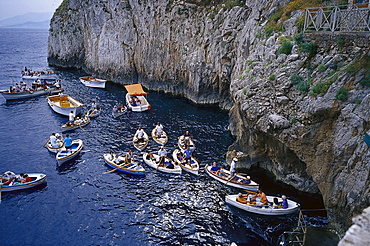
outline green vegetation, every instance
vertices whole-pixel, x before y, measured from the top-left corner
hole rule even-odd
[[[239,80],[242,79],[242,75],[241,74],[238,78]]]
[[[339,100],[344,101],[345,101],[349,98],[347,96],[348,94],[348,90],[344,88],[342,88],[338,90],[335,97]]]
[[[364,55],[366,56],[363,56],[359,59],[350,65],[345,69],[345,72],[350,73],[356,73],[362,69],[366,69],[369,70],[370,68],[370,56],[368,55]]]
[[[60,5],[56,10],[54,15],[57,16],[64,17],[62,16],[66,13],[64,12],[67,12],[69,3],[69,0],[63,0],[63,1]]]
[[[297,122],[297,121],[296,117],[292,117],[294,118],[291,118],[291,123],[293,123],[293,124]]]
[[[340,48],[344,47],[344,40],[341,38],[337,38],[336,41],[338,47]]]
[[[284,41],[279,49],[279,53],[282,54],[290,55],[291,53],[291,52],[293,45],[292,43],[288,41]]]
[[[312,87],[309,93],[310,96],[324,95],[327,91],[331,85],[333,83],[337,80],[338,76],[338,74],[331,77],[331,78],[324,82],[321,82]]]
[[[308,82],[305,82],[303,81],[297,84],[297,88],[301,93],[305,93],[309,91],[309,86],[310,86]]]
[[[308,57],[310,58],[314,57],[317,53],[317,45],[313,42],[305,43],[305,42],[300,44],[300,47],[303,52],[307,52],[308,53]]]
[[[291,75],[290,80],[292,85],[298,84],[302,82],[303,82],[304,78],[301,76],[296,74],[292,74],[294,75]]]
[[[245,96],[246,93],[248,88],[247,87],[243,89],[242,92]]]
[[[274,74],[271,74],[268,78],[269,81],[274,81],[276,77]]]
[[[248,61],[247,65],[249,66],[255,61],[253,60],[249,61]]]
[[[326,66],[321,64],[321,65],[318,66],[318,70],[319,72],[323,72],[326,71],[327,67]]]

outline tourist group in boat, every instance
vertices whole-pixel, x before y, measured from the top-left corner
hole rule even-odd
[[[252,180],[250,176],[238,173],[236,167],[239,160],[243,157],[243,153],[234,151],[229,169],[222,168],[215,162],[210,165],[205,165],[204,170],[210,177],[225,185],[244,191],[234,195],[227,195],[225,199],[228,204],[253,213],[268,215],[279,215],[293,213],[299,209],[299,204],[287,199],[285,195],[278,197],[268,196],[260,189],[259,184]],[[159,146],[157,152],[143,152],[149,142],[149,136],[142,127],[138,127],[132,138],[132,144],[135,149],[142,153],[142,160],[149,166],[157,171],[174,174],[180,174],[184,171],[199,176],[200,163],[194,156],[196,145],[188,130],[177,138],[177,147],[171,154],[166,150],[165,146],[169,138],[162,124],[158,122],[151,131],[151,137]],[[62,94],[60,90],[57,95],[49,95],[47,99],[49,106],[57,113],[68,117],[68,121],[60,127],[63,132],[71,131],[88,125],[91,119],[95,118],[101,114],[102,109],[94,100],[89,110],[82,114],[84,104],[71,96]],[[49,151],[55,153],[58,166],[73,160],[80,154],[83,148],[83,139],[72,139],[68,132],[63,139],[62,134],[53,132],[44,144]],[[126,98],[126,105],[117,102],[112,108],[112,117],[116,118],[126,113],[128,109],[134,112],[141,112],[152,109],[146,98],[146,93],[140,84],[125,85],[127,91]],[[131,175],[145,176],[146,170],[134,158],[132,150],[128,150],[124,155],[111,152],[103,154],[104,162],[112,169],[104,173],[119,172]],[[46,174],[23,174],[16,175],[12,172],[8,171],[1,175],[1,191],[24,189],[38,185],[46,182]],[[2,90],[2,95],[28,91],[46,90],[52,87],[62,90],[60,80],[48,82],[39,78],[29,87],[23,82],[17,84],[8,91]],[[94,77],[88,76],[80,77],[80,81],[87,86],[98,88],[105,88],[105,80]],[[32,73],[26,68],[21,77],[32,76],[51,75],[48,73]],[[100,83],[99,86],[93,83]],[[104,87],[100,85],[104,82]]]

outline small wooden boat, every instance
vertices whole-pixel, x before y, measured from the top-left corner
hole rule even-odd
[[[21,72],[21,76],[23,80],[29,80],[46,79],[56,79],[56,76],[53,71],[36,71],[28,70],[24,70]]]
[[[96,117],[100,116],[101,112],[101,109],[98,105],[98,107],[94,109],[95,108],[91,108],[86,114],[90,119],[96,118]]]
[[[69,121],[61,126],[62,131],[64,132],[69,131],[83,127],[89,124],[90,122],[90,118],[87,116],[84,117],[80,119],[76,119],[74,124],[69,123]]]
[[[113,118],[117,118],[123,115],[127,112],[127,107],[123,105],[119,105],[121,106],[117,107],[117,109],[113,109],[112,112],[112,114]]]
[[[39,173],[27,173],[28,175],[32,180],[32,181],[26,183],[12,182],[10,184],[6,185],[2,184],[1,189],[2,192],[13,191],[21,190],[35,187],[44,183],[47,181],[47,178],[45,174]]]
[[[48,141],[46,145],[45,145],[48,150],[53,153],[57,153],[58,152],[64,147],[64,143],[62,144],[58,147],[52,147],[50,140],[49,143]]]
[[[185,138],[184,136],[180,136],[178,139],[178,146],[181,150],[185,150],[186,149],[186,145]],[[190,149],[194,150],[195,149],[195,145],[191,137],[190,139],[189,137],[188,141]]]
[[[243,175],[237,174],[233,177],[235,178],[230,179],[230,171],[222,168],[219,168],[220,171],[217,173],[211,171],[211,166],[207,165],[205,169],[209,176],[210,176],[218,181],[227,185],[230,186],[237,188],[244,189],[256,192],[259,188],[259,184],[251,180],[252,181],[248,184],[244,183],[246,179],[246,177],[242,176]]]
[[[25,90],[21,92],[22,91],[17,91],[16,89],[2,90],[0,90],[0,92],[4,98],[8,101],[13,100],[17,100],[29,98],[36,97],[44,95],[51,95],[58,94],[64,91],[64,88],[61,87],[59,83],[55,82],[56,83],[52,83],[47,86],[35,86],[29,87]]]
[[[76,116],[82,113],[82,107],[85,105],[72,97],[68,95],[56,95],[54,96],[48,96],[47,98],[49,106],[57,113],[61,114],[62,115],[68,116],[71,111],[73,111],[74,115]]]
[[[179,150],[180,149],[175,149],[173,152],[173,158],[176,163],[178,163],[183,170],[191,173],[197,175],[199,175],[199,171],[200,167],[199,163],[196,159],[192,157],[190,163],[190,165],[186,163],[186,162],[183,158],[179,157],[179,154],[183,154],[183,151]]]
[[[167,173],[176,174],[180,174],[182,173],[182,169],[181,168],[178,164],[173,162],[171,159],[167,158],[166,158],[164,162],[165,166],[159,166],[159,164],[160,156],[156,154],[152,154],[152,158],[149,157],[151,156],[147,153],[144,153],[143,156],[144,162],[150,166],[151,167],[159,171]]]
[[[107,80],[103,79],[96,78],[92,76],[87,76],[85,77],[81,77],[79,78],[81,83],[82,83],[86,86],[96,88],[105,88],[105,85]]]
[[[71,149],[66,150],[66,148],[64,147],[57,153],[56,158],[57,161],[59,166],[64,163],[71,160],[76,157],[78,156],[78,155],[81,151],[83,147],[83,142],[81,139],[77,139],[72,141],[72,145]]]
[[[124,161],[125,158],[122,156],[115,157],[108,153],[103,155],[105,161],[107,165],[114,169],[116,169],[116,171],[132,175],[143,176],[145,176],[145,170],[142,166],[135,162],[131,161],[131,163],[125,164]],[[116,160],[118,160],[118,163],[116,163]],[[121,162],[120,160],[122,160],[122,164]]]
[[[168,136],[166,132],[164,131],[163,130],[161,136],[157,136],[157,134],[155,134],[155,128],[151,131],[151,135],[155,142],[159,143],[157,144],[165,145],[168,141]]]
[[[271,206],[264,205],[259,202],[259,198],[257,198],[257,202],[252,204],[246,203],[242,203],[238,201],[237,200],[238,195],[228,195],[225,197],[226,203],[227,203],[234,206],[249,212],[265,215],[285,215],[293,213],[299,210],[300,208],[300,204],[291,200],[287,200],[288,204],[288,208],[284,209],[280,206],[274,203],[273,202]],[[271,196],[266,196],[270,203],[271,202],[277,197]],[[279,203],[283,200],[281,198],[277,198],[277,199]],[[244,200],[248,201],[248,198],[254,196],[250,194],[247,199]]]
[[[149,138],[146,132],[144,132],[144,141],[141,141],[139,142],[136,136],[136,134],[134,135],[133,140],[133,144],[136,149],[140,151],[141,151],[147,146],[149,142]]]
[[[151,108],[151,106],[148,102],[145,96],[148,94],[143,90],[143,89],[141,84],[134,84],[130,85],[125,85],[125,87],[128,92],[126,95],[126,103],[129,109],[130,109],[134,112],[141,112],[152,109]]]

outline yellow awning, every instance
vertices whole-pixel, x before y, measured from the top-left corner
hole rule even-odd
[[[141,84],[132,84],[130,85],[125,85],[125,87],[128,92],[131,96],[140,96],[148,94],[145,92],[144,91]]]

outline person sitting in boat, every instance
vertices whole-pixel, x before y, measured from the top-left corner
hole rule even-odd
[[[80,125],[82,123],[82,119],[81,119],[78,117],[77,116],[74,122],[74,125]]]
[[[118,112],[118,107],[115,105],[112,110],[113,114],[117,114]]]
[[[157,165],[161,166],[165,166],[164,163],[165,159],[167,156],[167,151],[165,150],[163,146],[161,146],[158,152],[159,157],[160,155],[159,164]]]
[[[227,176],[227,175],[223,169],[221,169],[220,171],[219,169],[218,176],[222,178],[226,178]]]
[[[1,179],[3,184],[6,185],[10,184],[12,182],[16,179],[16,177],[15,173],[14,173],[10,171],[6,171],[5,173],[1,175]]]
[[[250,184],[251,183],[250,176],[247,176],[246,178],[242,180],[242,183],[245,184]]]
[[[269,204],[268,200],[265,194],[265,193],[260,190],[259,189],[257,193],[253,198],[255,201],[258,196],[260,198],[260,202],[264,205],[268,206]]]
[[[149,152],[146,157],[147,160],[151,160],[152,161],[157,162],[156,158],[153,156],[153,153]]]
[[[184,156],[182,152],[180,151],[178,151],[176,157],[181,163],[184,161]]]
[[[131,163],[131,162],[133,158],[132,150],[130,150],[126,153],[125,158],[125,163],[127,164]]]
[[[246,196],[248,199],[248,194],[245,194],[239,193],[237,199],[237,201],[244,204],[248,203],[245,199]]]
[[[191,151],[190,146],[187,146],[187,147],[184,151],[185,160],[186,162],[191,160],[192,156],[192,149]]]
[[[70,138],[69,134],[66,134],[66,138],[64,139],[64,143],[66,150],[70,150],[72,147],[72,138]]]
[[[218,174],[220,170],[220,169],[216,162],[213,162],[212,167],[211,165],[210,171],[215,174],[218,175]]]
[[[184,138],[183,137],[184,141],[185,148],[187,148],[187,146],[190,146],[191,135],[190,135],[189,131],[186,131],[184,135],[183,134]]]
[[[29,174],[24,174],[24,176],[23,176],[25,180],[21,183],[24,183],[31,182],[32,180],[32,178],[27,175]]]
[[[129,103],[133,106],[138,106],[137,101],[137,97],[136,96],[132,96],[130,99]]]
[[[144,130],[140,127],[138,127],[138,129],[135,134],[136,140],[137,138],[136,142],[144,142]]]
[[[288,202],[285,195],[282,195],[282,199],[281,206],[282,209],[287,209],[288,207]]]
[[[156,126],[155,127],[155,135],[158,137],[156,138],[160,138],[162,136],[163,132],[163,125],[162,125],[158,122]]]
[[[194,168],[197,166],[194,164],[192,164],[190,159],[188,159],[185,164],[186,165],[191,166],[189,167]]]
[[[58,138],[57,138],[55,133],[52,133],[52,134],[49,138],[50,143],[53,148],[59,148],[60,146],[60,142],[59,144]]]

